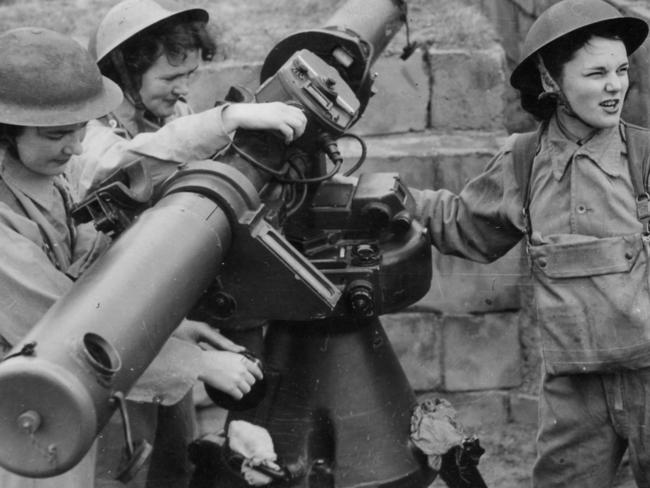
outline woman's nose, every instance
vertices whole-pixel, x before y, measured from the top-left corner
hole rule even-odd
[[[63,148],[63,153],[69,156],[76,155],[80,155],[83,149],[82,145],[83,137],[80,135],[73,135]]]
[[[189,81],[188,77],[182,77],[177,80],[172,90],[173,94],[179,96],[186,96],[189,92]]]
[[[614,73],[608,77],[605,87],[606,91],[610,92],[614,92],[622,90],[623,83],[618,74]]]

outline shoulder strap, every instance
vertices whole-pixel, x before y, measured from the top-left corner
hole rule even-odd
[[[512,148],[513,168],[515,180],[521,190],[523,203],[522,208],[522,212],[526,229],[526,234],[530,236],[531,227],[530,218],[528,210],[530,199],[530,179],[534,158],[538,150],[539,142],[540,130],[539,130],[516,135]]]
[[[625,134],[630,174],[636,197],[637,217],[643,225],[643,231],[646,235],[650,234],[650,195],[648,192],[648,173],[650,169],[650,130],[629,123],[623,122]]]
[[[525,200],[528,192],[529,182],[534,157],[537,151],[538,139],[536,131],[518,134],[514,141],[512,151],[515,179],[519,187],[525,190],[524,195]]]
[[[632,183],[635,189],[637,195],[647,192],[647,183],[648,171],[650,168],[650,130],[624,122],[623,124],[625,132],[628,156],[628,161],[632,178]]]

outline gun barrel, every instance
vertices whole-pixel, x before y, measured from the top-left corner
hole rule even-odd
[[[372,0],[372,5],[366,0],[349,0],[342,5],[324,25],[325,29],[332,28],[343,31],[352,31],[372,47],[372,56],[367,64],[372,65],[391,40],[400,29],[405,21],[406,5],[405,0]]]
[[[66,471],[79,462],[114,411],[112,397],[116,391],[127,393],[162,348],[167,339],[217,275],[224,255],[230,246],[231,233],[228,218],[215,202],[199,194],[178,192],[164,197],[153,207],[145,212],[86,273],[61,300],[56,303],[13,351],[19,352],[0,364],[0,398],[12,400],[0,402],[0,440],[12,448],[0,449],[0,465],[13,472],[30,477],[52,476]],[[19,354],[25,344],[35,343],[32,355]]]

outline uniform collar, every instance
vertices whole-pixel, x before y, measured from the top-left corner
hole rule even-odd
[[[25,166],[7,151],[3,147],[2,152],[2,164],[0,168],[0,172],[3,180],[14,189],[17,189],[44,208],[52,209],[58,195],[58,191],[55,186],[55,180],[61,176],[48,176],[39,174],[32,171]]]
[[[623,138],[621,125],[597,131],[588,141],[580,145],[568,139],[560,129],[555,116],[549,122],[547,133],[548,148],[553,164],[553,173],[556,180],[560,180],[564,175],[569,164],[578,154],[588,157],[604,172],[613,177],[623,174],[626,170],[625,161],[620,155],[627,153]]]

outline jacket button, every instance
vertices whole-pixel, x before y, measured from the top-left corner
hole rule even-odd
[[[547,259],[543,257],[538,259],[538,265],[543,268],[547,266]]]
[[[578,205],[577,208],[577,212],[580,214],[584,214],[586,211],[587,210],[585,206],[583,205]]]
[[[624,255],[627,260],[631,260],[633,257],[633,255],[631,251],[627,251],[626,250],[625,255]]]

